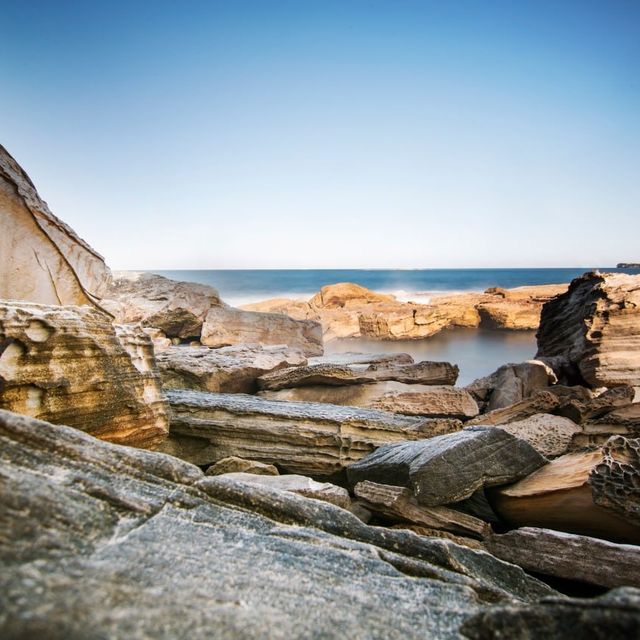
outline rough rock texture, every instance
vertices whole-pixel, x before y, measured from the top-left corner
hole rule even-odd
[[[560,399],[561,403],[555,412],[566,417],[581,425],[588,421],[596,421],[602,417],[618,408],[625,407],[634,401],[635,391],[633,387],[624,385],[605,390],[599,394],[584,398],[574,394],[567,395],[559,394],[556,387],[551,387],[549,390]],[[583,389],[583,387],[570,387],[570,389]]]
[[[306,497],[324,501],[347,510],[352,505],[348,490],[333,484],[317,482],[308,477],[296,474],[280,475],[256,475],[249,473],[225,473],[224,477],[230,479],[283,491],[295,493]]]
[[[286,367],[306,365],[307,361],[302,351],[282,345],[271,346],[253,345],[237,345],[218,349],[206,347],[191,347],[183,346],[171,347],[156,355],[156,359],[164,388],[181,388],[217,392],[240,393],[254,393],[257,389],[257,378],[268,372]]]
[[[479,488],[511,483],[528,475],[545,464],[546,460],[526,442],[515,437],[500,429],[478,427],[459,432],[414,442],[405,442],[385,445],[360,461],[353,464],[347,470],[350,484],[354,486],[359,482],[367,480],[379,483],[410,487],[421,505],[434,506],[453,503],[469,497]]]
[[[488,551],[497,557],[533,572],[571,580],[576,580],[609,588],[624,586],[640,587],[640,547],[635,545],[621,545],[594,538],[545,529],[527,528],[520,528],[501,535],[493,535],[484,541]]]
[[[640,277],[626,274],[603,274],[590,272],[574,280],[566,293],[547,303],[543,310],[538,335],[538,357],[555,358],[561,362],[559,369],[569,378],[581,379],[593,387],[627,385],[640,386]]]
[[[47,205],[40,197],[28,176],[9,153],[0,144],[0,298],[56,305],[94,305],[101,308],[100,300],[104,294],[111,275],[102,257],[83,240],[67,225],[52,214]]]
[[[237,456],[275,465],[289,472],[312,476],[330,476],[371,452],[375,448],[385,443],[429,437],[431,431],[439,429],[443,420],[428,420],[376,411],[326,404],[278,402],[241,394],[218,394],[190,391],[168,390],[166,394],[171,408],[171,436],[173,441],[167,451],[196,464],[210,464],[229,456]]]
[[[457,544],[478,550],[486,550],[482,542],[477,539],[453,534],[447,531],[432,528],[414,524],[407,522],[403,522],[391,525],[391,529],[405,529],[413,532],[421,536],[440,538],[451,540]]]
[[[164,455],[103,443],[79,431],[0,411],[0,562],[1,630],[3,638],[127,638],[131,640],[185,638],[321,638],[459,638],[459,626],[475,614],[502,603],[530,602],[555,592],[516,567],[447,540],[425,538],[409,532],[368,527],[350,513],[331,504],[222,478],[203,478],[200,469]]]
[[[422,361],[418,363],[406,364],[397,364],[387,363],[364,365],[311,364],[305,367],[298,367],[279,370],[261,377],[258,382],[260,389],[273,390],[315,385],[324,385],[341,386],[353,384],[363,384],[384,381],[395,381],[407,384],[438,385],[455,385],[459,371],[458,367],[447,362]]]
[[[548,391],[538,391],[529,398],[500,409],[496,409],[471,420],[468,424],[473,425],[492,425],[497,426],[508,423],[525,419],[540,413],[552,413],[561,403],[557,396]]]
[[[156,328],[150,327],[143,327],[144,332],[151,338],[153,344],[154,350],[156,354],[166,350],[172,346],[172,340],[168,338],[165,333],[161,330]]]
[[[208,312],[202,330],[201,341],[204,345],[215,348],[240,344],[286,345],[292,348],[300,349],[306,356],[319,356],[324,352],[321,326],[317,322],[304,320],[298,321],[283,315],[245,311],[228,307],[215,307]]]
[[[212,286],[189,282],[175,281],[150,272],[114,272],[114,279],[110,287],[104,304],[120,323],[140,323],[146,327],[152,327],[162,330],[169,338],[195,338],[200,336],[203,323],[210,308],[222,305],[218,292]]]
[[[394,296],[390,295],[379,294],[359,285],[351,283],[339,283],[322,287],[320,291],[309,300],[309,304],[314,308],[341,308],[358,307],[364,304],[383,302],[396,302]]]
[[[162,396],[150,338],[140,328],[112,326],[109,316],[90,307],[54,306],[15,302],[0,301],[0,408],[61,424],[67,424],[109,441],[141,447],[154,447],[167,437],[168,429],[166,406]]]
[[[381,353],[377,354],[369,353],[346,352],[342,353],[325,354],[324,356],[313,357],[308,360],[309,365],[323,364],[346,365],[360,365],[369,364],[387,365],[414,364],[414,359],[409,354],[403,353]]]
[[[220,475],[232,473],[241,473],[261,475],[279,475],[277,468],[273,465],[266,464],[252,460],[245,459],[234,456],[230,456],[219,461],[209,467],[206,471],[206,475]]]
[[[472,418],[478,414],[478,407],[476,402],[466,390],[448,386],[430,386],[426,390],[402,392],[390,391],[370,404],[372,408],[408,415],[414,415],[430,417],[450,417],[464,420]]]

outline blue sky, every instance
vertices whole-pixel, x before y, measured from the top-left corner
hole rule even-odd
[[[561,266],[608,265],[640,259],[640,7],[639,1],[390,1],[130,2],[0,0],[0,140],[25,168],[52,209],[104,255],[112,268],[370,268]]]

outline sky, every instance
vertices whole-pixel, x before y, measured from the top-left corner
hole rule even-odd
[[[0,141],[23,166],[54,213],[68,223],[117,269],[354,268],[414,268],[611,266],[620,261],[640,261],[640,4],[639,0],[435,1],[390,0],[198,1],[0,0]]]

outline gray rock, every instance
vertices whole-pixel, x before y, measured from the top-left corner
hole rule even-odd
[[[368,353],[347,352],[343,353],[335,353],[309,358],[309,365],[323,364],[344,365],[397,364],[412,364],[414,361],[411,355],[404,353],[380,353],[376,354]]]
[[[249,460],[233,456],[230,456],[219,461],[209,467],[206,471],[206,475],[210,476],[234,473],[238,473],[275,476],[279,475],[278,469],[274,465],[266,464],[252,460]]]

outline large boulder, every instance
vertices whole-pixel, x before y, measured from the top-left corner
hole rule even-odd
[[[549,358],[558,372],[569,380],[584,381],[593,387],[627,385],[640,386],[640,275],[612,274],[590,272],[574,280],[566,293],[546,303],[542,312],[540,327],[537,334],[538,346],[537,358]]]
[[[324,352],[321,324],[310,320],[294,320],[286,315],[245,311],[229,307],[212,307],[207,314],[202,328],[201,341],[204,345],[215,348],[233,345],[257,343],[265,345],[286,345],[292,348],[298,348],[307,356],[320,356]]]
[[[67,424],[109,441],[141,447],[154,447],[167,437],[168,429],[166,406],[162,396],[150,338],[139,328],[127,326],[112,326],[109,316],[90,307],[56,306],[0,301],[0,408],[61,424]]]
[[[56,305],[94,305],[100,307],[100,301],[105,293],[110,277],[110,272],[101,256],[84,241],[67,225],[52,214],[47,205],[40,197],[28,176],[9,153],[0,144],[0,298]]]

